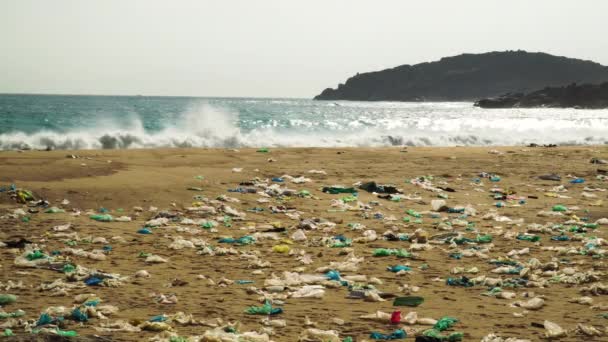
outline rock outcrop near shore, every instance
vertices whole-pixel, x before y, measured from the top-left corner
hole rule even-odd
[[[531,53],[523,51],[507,51],[478,54],[464,54],[452,57],[447,57],[435,62],[412,65],[404,65],[380,71],[357,74],[335,89],[327,88],[314,99],[319,100],[397,101],[474,101],[478,99],[498,96],[509,92],[526,93],[549,86],[551,87],[564,86],[575,82],[580,84],[585,83],[597,84],[608,80],[608,67],[594,62],[555,56],[544,53]]]
[[[527,94],[519,93],[514,94],[510,93],[494,98],[483,99],[476,102],[475,105],[482,108],[532,108],[537,107],[560,108],[572,108],[597,109],[608,108],[608,82],[597,85],[586,84],[582,85],[573,84],[563,87],[548,87],[544,89]]]

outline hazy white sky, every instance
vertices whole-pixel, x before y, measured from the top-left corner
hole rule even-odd
[[[608,65],[607,13],[608,0],[368,0],[182,0],[153,1],[107,0],[88,1],[80,0],[0,0],[0,92],[227,96],[312,97],[327,87],[333,87],[355,73],[433,60],[458,53],[524,49],[593,60]]]

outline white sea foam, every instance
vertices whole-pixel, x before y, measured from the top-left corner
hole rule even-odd
[[[160,130],[152,132],[146,130],[142,121],[136,116],[128,118],[128,124],[114,122],[110,119],[100,120],[91,128],[72,129],[66,132],[40,131],[30,134],[15,132],[0,134],[0,149],[105,149],[128,148],[183,147],[322,147],[373,146],[441,146],[522,145],[531,143],[548,144],[608,144],[608,117],[605,111],[581,111],[575,112],[559,110],[499,110],[489,111],[472,108],[470,104],[425,104],[416,113],[398,112],[405,106],[400,104],[379,104],[389,108],[395,108],[395,112],[380,116],[368,113],[366,104],[356,103],[340,103],[339,107],[348,106],[352,117],[333,117],[328,114],[313,118],[302,115],[279,123],[279,118],[260,123],[251,119],[247,129],[240,128],[244,121],[237,113],[206,104],[196,105],[182,115],[180,119]],[[436,113],[430,109],[438,107],[447,112]],[[320,103],[325,108],[328,103]]]

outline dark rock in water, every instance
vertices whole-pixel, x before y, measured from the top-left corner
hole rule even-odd
[[[506,51],[478,54],[466,54],[443,58],[438,61],[413,65],[404,65],[380,71],[357,74],[335,88],[326,88],[315,100],[395,101],[473,101],[478,99],[498,96],[509,92],[526,93],[548,86],[564,86],[573,82],[586,83],[599,83],[608,81],[608,67],[589,61],[555,56],[544,53],[531,53],[523,51]]]
[[[524,97],[524,93],[518,93],[514,94],[508,93],[507,94],[494,98],[481,99],[475,103],[475,106],[483,108],[512,108]]]
[[[536,107],[557,108],[574,108],[597,109],[608,108],[608,82],[596,85],[589,84],[579,85],[573,84],[563,87],[549,87],[527,94],[506,94],[500,97],[483,99],[476,102],[475,105],[482,108],[532,108]]]

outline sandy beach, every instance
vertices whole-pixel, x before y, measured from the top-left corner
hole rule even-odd
[[[252,149],[175,149],[0,152],[0,187],[8,188],[0,194],[0,241],[9,242],[25,238],[54,260],[48,264],[76,265],[122,276],[115,286],[86,286],[82,280],[70,281],[69,274],[50,269],[45,263],[38,267],[19,267],[14,261],[25,249],[2,247],[2,292],[17,295],[17,301],[2,308],[7,313],[22,308],[24,317],[0,320],[0,324],[19,337],[30,337],[22,322],[35,322],[48,307],[65,306],[69,312],[76,307],[75,296],[94,293],[102,305],[115,306],[119,311],[81,323],[66,319],[61,328],[85,337],[99,335],[111,340],[148,340],[160,332],[99,331],[107,322],[125,321],[136,327],[154,316],[182,312],[196,320],[183,325],[175,320],[166,322],[177,337],[203,336],[219,317],[224,323],[240,321],[239,331],[267,332],[273,341],[295,341],[309,328],[338,331],[341,340],[350,335],[354,341],[370,340],[371,331],[389,333],[402,327],[410,340],[433,325],[398,323],[361,318],[377,312],[416,312],[419,318],[455,317],[459,321],[443,333],[462,332],[464,341],[478,341],[488,334],[541,340],[547,331],[542,326],[546,319],[569,331],[560,341],[605,340],[607,318],[597,316],[608,312],[608,301],[605,295],[593,295],[583,289],[606,282],[605,241],[582,253],[590,237],[605,238],[608,225],[583,227],[608,216],[607,179],[600,174],[608,166],[590,163],[591,158],[608,159],[607,146],[537,147],[509,147],[309,148],[271,149],[265,154]],[[363,258],[354,269],[340,272],[342,277],[362,275],[356,284],[372,284],[381,293],[396,296],[421,296],[425,301],[417,307],[394,307],[392,296],[381,302],[368,298],[349,298],[349,288],[338,282],[325,281],[323,298],[294,298],[289,295],[303,286],[288,286],[283,292],[269,292],[265,282],[286,272],[323,275],[319,268],[354,257]],[[394,185],[404,193],[391,201],[360,189],[352,203],[348,193],[332,194],[322,192],[322,187],[370,182]],[[502,290],[516,293],[512,299],[483,295],[494,287],[480,281],[471,287],[448,286],[445,280],[465,276],[526,280],[519,286],[502,285]],[[311,195],[271,196],[227,191],[244,186],[256,178],[271,186],[273,177],[284,177],[280,189],[307,190]],[[65,213],[44,213],[46,208],[29,206],[10,197],[8,187],[31,190],[37,199],[45,199]],[[270,318],[285,321],[286,325],[260,322],[269,316],[245,314],[247,307],[262,305],[264,296],[274,299],[283,312]],[[431,201],[443,199],[449,208],[474,208],[475,214],[432,212]],[[132,222],[98,222],[89,217],[103,207],[112,217],[129,216]],[[411,258],[372,256],[377,248],[405,249],[414,254]],[[511,274],[494,273],[500,265],[489,261],[501,258],[513,261],[522,268]],[[252,236],[258,233],[254,243],[240,246],[218,243],[218,238]],[[164,210],[170,219],[142,235],[138,231]],[[103,260],[71,254],[64,249],[102,250]],[[463,244],[445,243],[439,239],[445,233],[457,233],[472,240]],[[59,279],[78,287],[63,287],[64,292],[38,288]],[[584,336],[576,326],[581,323],[604,332],[604,337]],[[543,306],[527,310],[511,304],[541,297]],[[201,254],[202,245],[232,249],[225,255]],[[341,235],[352,241],[352,245],[336,249],[329,238]],[[175,249],[169,245],[180,240],[199,241],[193,248]],[[558,204],[570,209],[559,216],[539,216],[539,212],[550,212]],[[410,180],[426,175],[434,189],[419,187]],[[390,241],[382,237],[388,231],[409,236],[407,240]],[[386,270],[391,265],[408,265],[412,270],[395,274]],[[335,224],[306,225],[301,222],[315,217]],[[491,190],[495,186],[512,197],[496,200]],[[141,252],[159,256],[167,262],[149,263]],[[526,233],[540,237],[538,242],[518,240],[516,236]],[[559,173],[561,181],[541,180],[538,176]],[[199,206],[213,207],[215,214],[187,209]],[[306,240],[295,241],[292,235],[302,227]],[[290,253],[272,251],[276,245],[289,245]],[[201,227],[200,220],[218,223],[213,229]],[[491,235],[491,243],[475,242],[476,237]],[[297,184],[284,175],[311,179]],[[135,277],[139,270],[146,270],[151,277]],[[479,176],[482,172],[500,177],[493,180]],[[162,299],[177,297],[177,303],[164,304]],[[6,289],[9,280],[23,285]],[[409,209],[421,214],[421,218],[406,214]],[[551,240],[559,235],[568,237],[567,241]],[[585,179],[583,184],[570,183],[575,178]],[[317,325],[305,326],[306,317]],[[25,215],[15,214],[15,209],[24,209]],[[65,230],[52,228],[70,223]],[[566,247],[560,252],[546,247]]]

